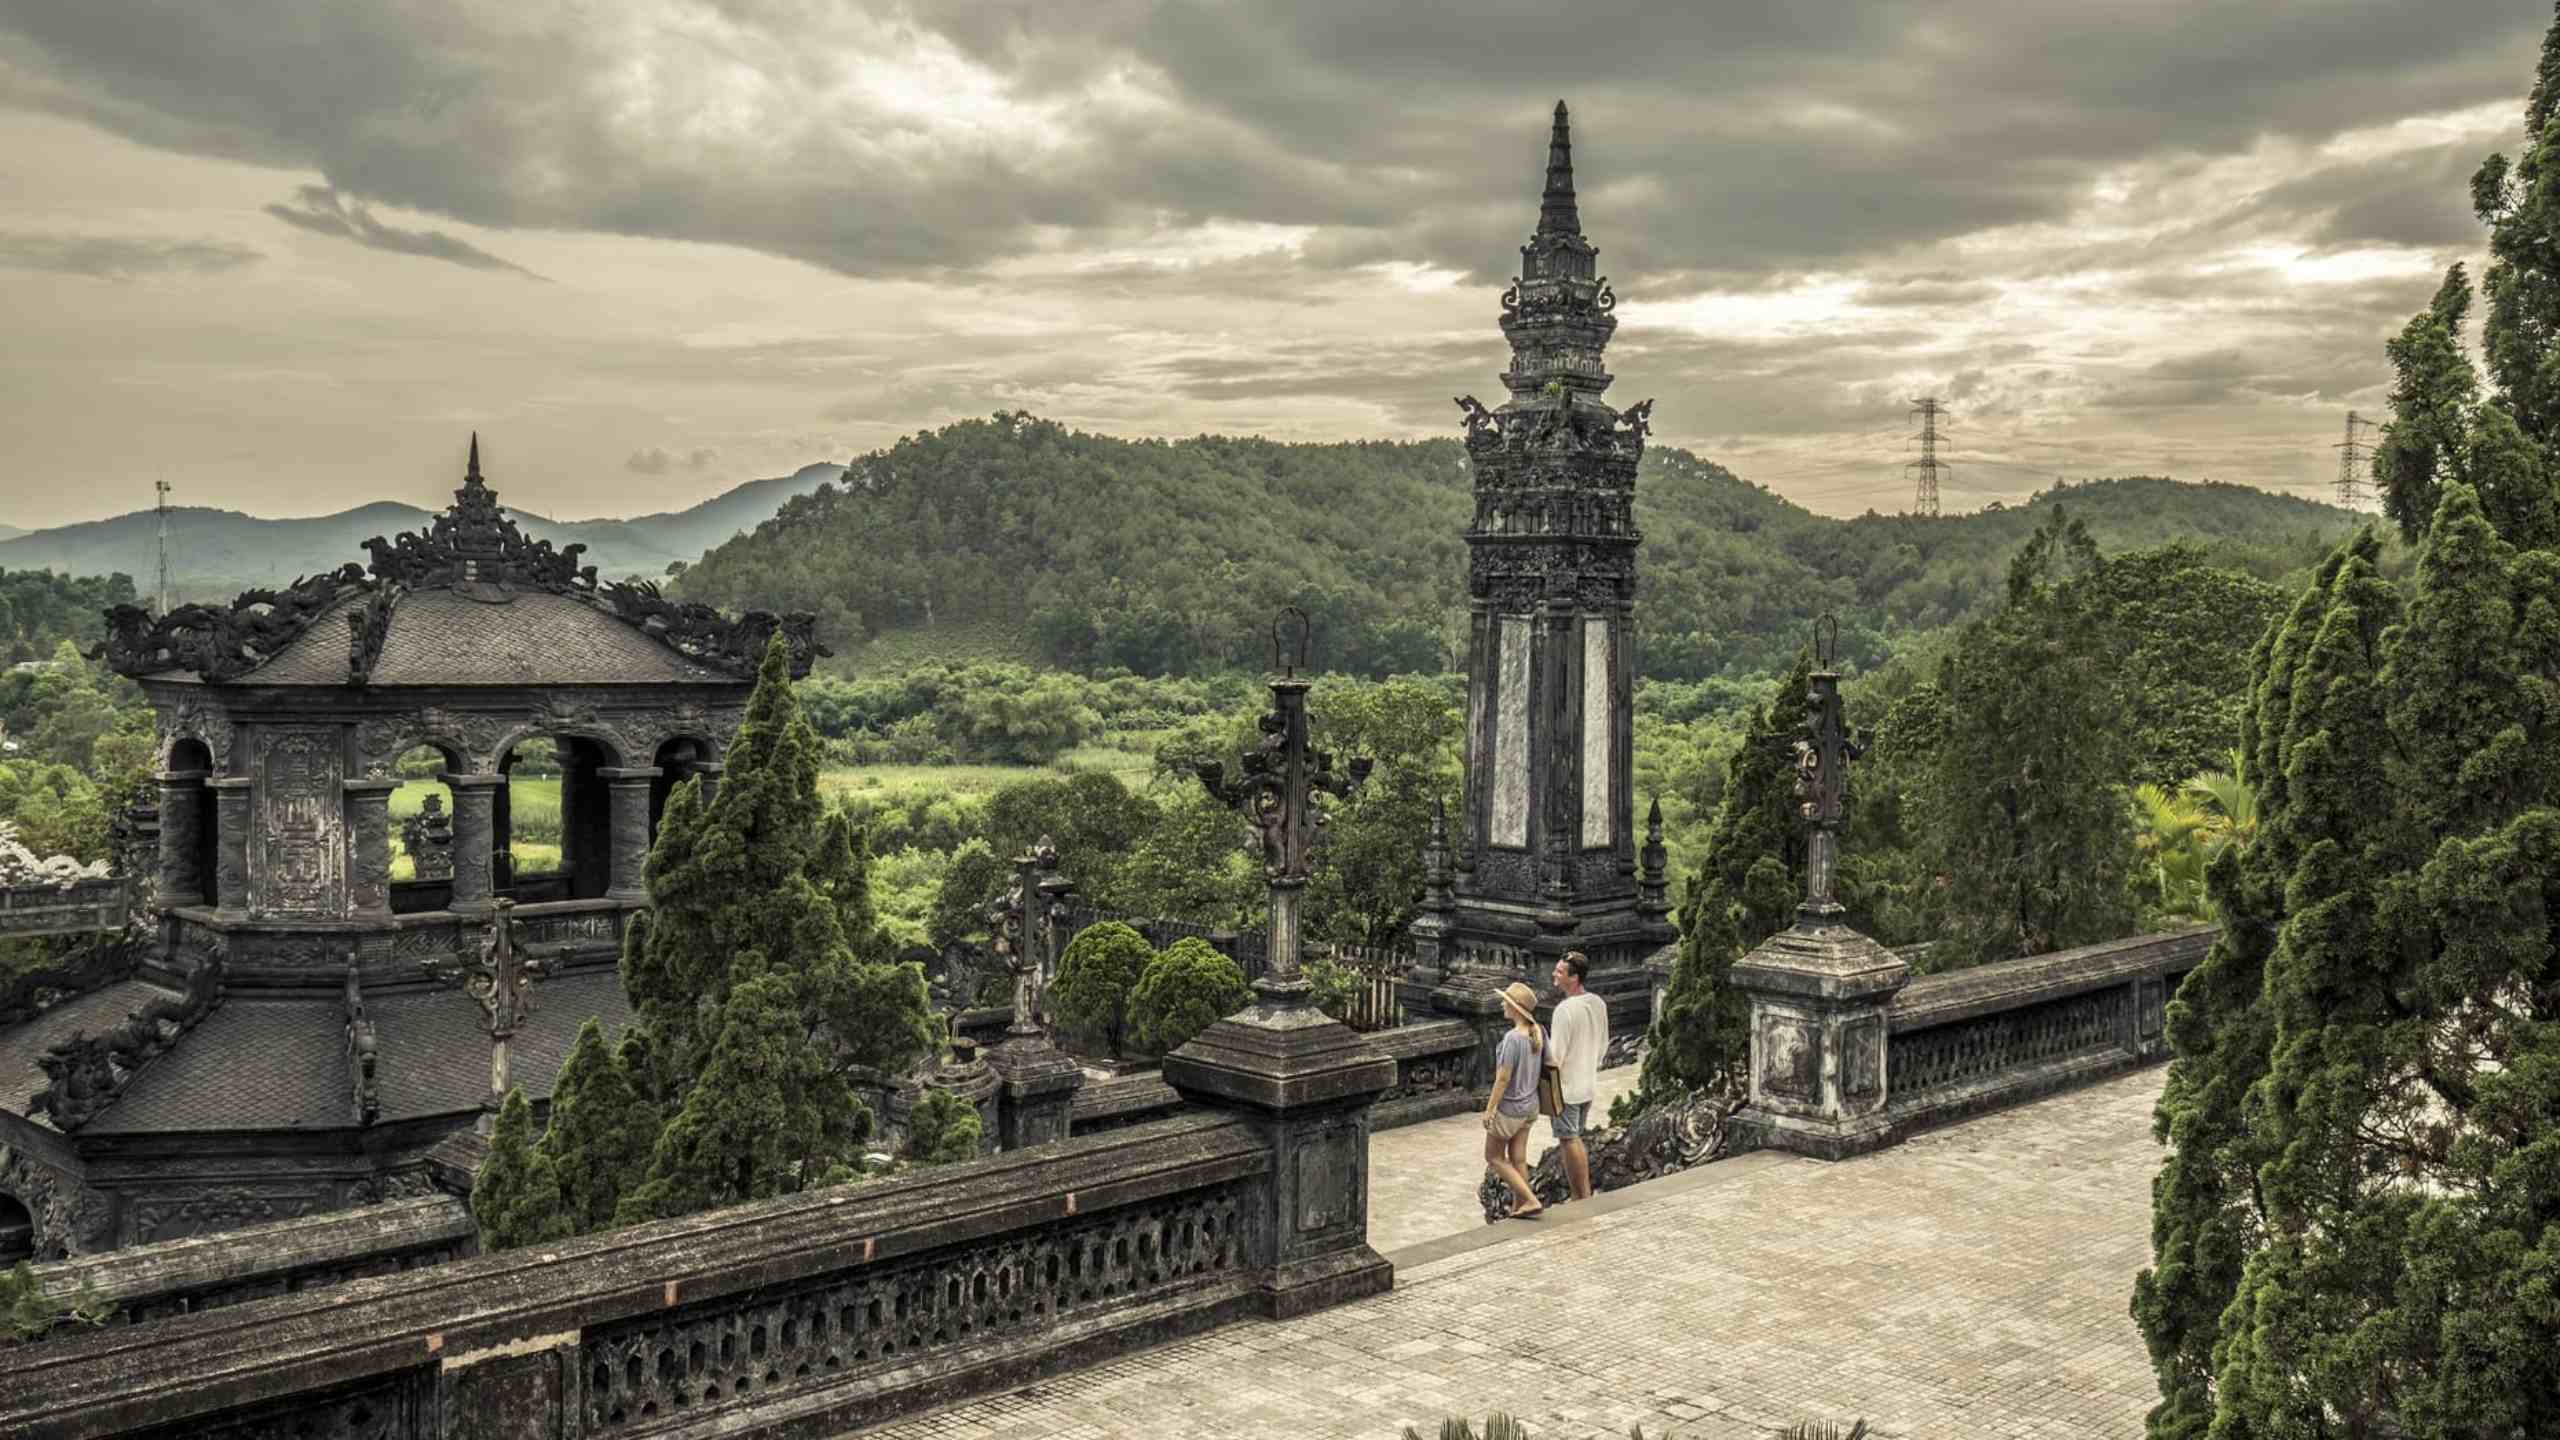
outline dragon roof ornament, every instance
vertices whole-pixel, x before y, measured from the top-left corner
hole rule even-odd
[[[248,677],[343,601],[360,601],[343,612],[350,629],[347,684],[365,686],[406,593],[440,588],[498,604],[523,591],[571,597],[624,621],[698,663],[741,679],[752,678],[769,638],[779,630],[791,650],[793,676],[805,676],[814,660],[832,653],[816,640],[813,614],[754,611],[732,618],[706,605],[670,600],[650,581],[598,583],[595,566],[581,563],[584,544],[562,546],[526,536],[482,476],[475,432],[464,479],[451,505],[424,531],[365,540],[369,561],[298,579],[285,588],[246,590],[228,606],[188,604],[156,618],[140,606],[118,605],[107,612],[108,637],[91,655],[127,677],[191,671],[211,683]]]

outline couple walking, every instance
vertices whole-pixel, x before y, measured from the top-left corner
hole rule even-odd
[[[1516,1194],[1514,1219],[1538,1219],[1544,1210],[1525,1173],[1530,1124],[1540,1112],[1541,1071],[1553,1068],[1561,1103],[1548,1110],[1553,1137],[1561,1150],[1572,1199],[1588,1199],[1591,1193],[1588,1156],[1583,1136],[1608,1035],[1605,1003],[1583,987],[1589,963],[1583,953],[1573,950],[1558,960],[1550,977],[1561,997],[1554,1008],[1552,1037],[1542,1032],[1535,1018],[1536,993],[1526,984],[1515,982],[1501,992],[1502,1006],[1513,1027],[1498,1044],[1493,1085],[1483,1116],[1486,1162]]]

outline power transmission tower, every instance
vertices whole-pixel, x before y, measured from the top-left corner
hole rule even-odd
[[[2366,481],[2370,472],[2369,447],[2359,439],[2359,427],[2375,429],[2375,422],[2365,419],[2351,409],[2346,416],[2344,441],[2333,447],[2340,451],[2340,465],[2336,488],[2336,505],[2351,510],[2362,509],[2370,495]]]
[[[167,551],[169,506],[168,498],[172,491],[171,484],[164,479],[155,481],[158,559],[156,604],[158,614],[165,617],[171,612],[172,602]]]
[[[1922,429],[1917,437],[1922,447],[1920,459],[1905,466],[1907,471],[1917,470],[1915,513],[1933,518],[1939,514],[1939,471],[1946,467],[1937,459],[1936,448],[1939,437],[1938,421],[1945,411],[1939,400],[1933,396],[1917,399],[1911,402],[1922,421]]]

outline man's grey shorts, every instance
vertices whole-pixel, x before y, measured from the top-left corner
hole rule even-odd
[[[1579,1139],[1583,1136],[1589,1108],[1591,1102],[1565,1103],[1557,1115],[1550,1117],[1552,1137],[1556,1140]]]

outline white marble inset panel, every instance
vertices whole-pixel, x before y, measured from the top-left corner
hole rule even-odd
[[[1516,847],[1527,846],[1529,783],[1527,764],[1530,687],[1530,622],[1526,617],[1506,616],[1499,619],[1499,659],[1495,709],[1494,765],[1491,797],[1490,844]]]
[[[1612,843],[1613,799],[1612,793],[1614,724],[1611,673],[1612,642],[1609,621],[1599,618],[1587,618],[1583,622],[1582,772],[1582,844],[1587,848],[1606,847]]]

